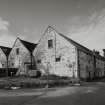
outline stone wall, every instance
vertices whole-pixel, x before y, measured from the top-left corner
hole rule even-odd
[[[96,57],[96,77],[103,77],[105,74],[105,61],[104,61],[101,59]]]
[[[0,47],[0,68],[6,68],[7,66],[7,61],[6,56]]]
[[[79,66],[80,74],[80,78],[86,79],[89,78],[91,79],[94,78],[94,59],[93,55],[85,53],[85,52],[79,50]]]
[[[10,51],[9,60],[9,67],[12,68],[18,68],[19,70],[18,69],[18,74],[26,74],[27,71],[25,70],[27,70],[26,67],[25,63],[31,62],[30,61],[30,54],[28,50],[26,48],[21,42],[19,39],[17,39],[13,47],[11,53]],[[19,54],[16,54],[16,49],[19,48]]]

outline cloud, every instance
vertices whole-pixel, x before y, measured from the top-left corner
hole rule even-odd
[[[0,36],[0,46],[3,46],[12,47],[13,44],[16,39],[16,37],[12,35],[6,34],[2,34],[2,36]]]
[[[40,38],[40,36],[38,28],[30,28],[32,29],[28,28],[24,28],[23,33],[22,33],[24,36],[23,40],[24,39],[30,41],[34,42],[32,43],[37,43]]]
[[[102,51],[103,48],[105,48],[105,9],[103,9],[97,12],[93,12],[95,13],[91,14],[91,16],[87,17],[85,21],[83,20],[84,21],[79,21],[81,20],[80,17],[78,17],[74,18],[75,22],[77,22],[77,23],[71,26],[73,27],[72,30],[70,28],[71,35],[70,37],[76,41],[89,48],[90,49],[95,49],[101,51]]]
[[[9,25],[10,25],[8,21],[2,19],[2,17],[0,17],[0,31],[8,31],[8,29]]]
[[[13,45],[14,42],[16,38],[15,37],[15,36],[10,33],[9,29],[10,23],[2,18],[1,16],[0,18],[0,46],[8,46],[8,47]]]

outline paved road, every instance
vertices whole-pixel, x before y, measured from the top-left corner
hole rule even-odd
[[[87,83],[82,85],[84,86],[76,86],[61,88],[52,89],[46,92],[45,91],[44,89],[43,91],[37,90],[39,91],[35,90],[21,90],[13,92],[10,91],[9,92],[11,92],[11,95],[3,96],[0,97],[0,105],[104,105],[105,103],[105,83],[99,82],[95,83]],[[16,95],[12,96],[12,94],[16,94],[14,93],[18,93],[18,95]],[[7,92],[6,91],[4,92],[6,95],[6,92],[8,95],[8,90]],[[4,91],[0,91],[0,94],[2,93]],[[21,93],[22,91],[22,95]],[[29,96],[28,94],[29,92]]]
[[[50,89],[49,90],[47,89],[26,89],[12,90],[0,90],[0,105],[25,105],[27,103],[31,102],[33,100],[37,99],[39,97],[44,95],[45,93],[46,95],[46,90],[48,92],[49,91],[53,91],[57,89],[58,88],[54,88]]]

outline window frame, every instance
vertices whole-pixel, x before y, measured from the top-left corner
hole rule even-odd
[[[49,39],[48,42],[48,48],[53,48],[53,39]]]
[[[38,59],[37,62],[39,65],[41,63],[41,59]]]
[[[61,56],[55,58],[55,62],[60,62],[61,60]]]
[[[16,55],[19,55],[19,48],[16,48]]]

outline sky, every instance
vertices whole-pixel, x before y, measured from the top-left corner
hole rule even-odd
[[[56,30],[63,34],[67,36],[88,48],[92,50],[95,49],[101,51],[105,48],[105,0],[0,0],[0,45],[10,47],[14,46],[13,45],[13,44],[17,37],[20,37],[21,39],[35,43],[39,42],[38,41],[41,37],[48,26],[49,25],[53,26]]]

